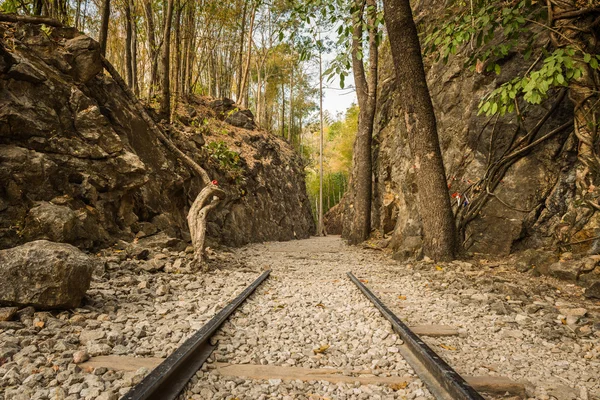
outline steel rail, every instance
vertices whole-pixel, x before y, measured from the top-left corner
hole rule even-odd
[[[226,320],[269,275],[272,270],[268,270],[263,273],[231,302],[202,327],[181,346],[152,371],[138,384],[125,394],[122,400],[169,400],[177,398],[188,382],[211,354],[215,346],[211,345],[209,339]]]
[[[400,346],[400,352],[437,399],[450,400],[483,400],[485,399],[451,367],[442,359],[405,324],[377,297],[358,279],[349,271],[347,275],[352,281],[379,310],[384,317],[391,323],[393,328],[404,342],[404,345]]]

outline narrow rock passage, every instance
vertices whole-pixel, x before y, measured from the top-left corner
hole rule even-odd
[[[430,399],[431,395],[398,352],[398,346],[403,343],[376,309],[344,275],[348,270],[357,269],[364,261],[365,253],[345,246],[337,236],[299,241],[250,246],[242,251],[247,263],[260,267],[273,269],[272,275],[230,319],[213,339],[219,343],[208,362],[192,381],[182,398],[189,399],[265,399],[270,398],[293,399],[416,399]],[[268,379],[268,370],[261,381],[232,376],[224,376],[219,367],[222,363],[279,366],[278,372],[284,376]],[[298,368],[309,368],[316,373],[334,369],[341,370],[340,375],[353,378],[344,383],[298,377],[307,371]],[[390,378],[388,383],[360,384],[358,376],[374,383],[380,378]]]

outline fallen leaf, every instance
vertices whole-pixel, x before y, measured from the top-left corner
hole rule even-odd
[[[325,306],[321,303],[319,303],[315,306],[318,307],[325,308]]]
[[[454,347],[449,345],[441,344],[440,343],[440,347],[441,347],[447,350],[453,351],[458,350]]]
[[[399,294],[398,299],[402,300],[406,300],[408,298],[404,295],[400,295]]]
[[[275,309],[283,309],[285,306],[286,305],[280,304],[276,306]]]
[[[565,319],[561,319],[561,323],[564,325],[567,325],[567,320]]]
[[[438,265],[437,267],[436,265],[436,270],[441,271],[444,269],[442,267]]]
[[[406,382],[400,382],[402,383],[397,383],[391,384],[389,385],[391,389],[395,391],[399,390],[404,389],[408,386],[408,383]]]
[[[481,60],[477,59],[476,64],[476,68],[475,68],[477,73],[481,74],[483,72],[484,64]]]
[[[53,365],[52,368],[55,372],[58,372],[60,369],[61,368],[57,365]]]
[[[35,323],[35,326],[41,328],[43,328],[45,326],[45,322],[43,321],[39,321]]]
[[[364,283],[368,283],[368,280],[366,279],[360,279],[360,282]]]
[[[323,345],[316,349],[313,349],[314,354],[320,354],[325,353],[326,350],[330,348],[330,345]]]

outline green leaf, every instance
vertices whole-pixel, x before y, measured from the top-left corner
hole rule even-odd
[[[501,71],[501,69],[500,65],[496,64],[495,63],[494,69],[496,74],[499,75],[500,75]]]
[[[592,58],[590,54],[589,53],[585,53],[584,56],[584,62],[589,63]]]

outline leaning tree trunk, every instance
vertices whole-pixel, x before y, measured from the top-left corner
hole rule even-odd
[[[204,246],[207,218],[209,213],[225,196],[225,192],[218,188],[215,181],[211,181],[206,171],[192,159],[184,153],[163,133],[161,129],[147,113],[144,107],[120,76],[114,67],[104,57],[102,60],[104,67],[130,99],[137,110],[153,132],[164,145],[172,152],[189,168],[201,179],[203,188],[196,198],[191,207],[187,217],[188,224],[194,249],[194,258],[192,264],[193,268],[198,268],[202,266],[204,262]]]
[[[598,127],[600,120],[600,81],[597,70],[592,69],[590,65],[582,60],[576,60],[576,65],[582,72],[580,77],[569,82],[569,97],[574,105],[574,128],[578,143],[578,157],[575,169],[575,198],[570,204],[557,229],[557,238],[560,245],[568,245],[573,242],[582,243],[583,249],[596,250],[599,244],[600,228],[600,191],[600,155]],[[574,46],[594,57],[600,52],[599,39],[600,7],[586,9],[579,6],[576,0],[553,0],[548,3],[549,21],[553,29],[550,34],[555,47]]]
[[[400,97],[408,136],[408,142],[413,159],[418,193],[418,204],[423,227],[423,254],[437,260],[452,260],[456,254],[456,231],[447,186],[447,182],[440,148],[434,111],[429,92],[425,75],[419,39],[413,18],[409,0],[384,0],[385,21],[391,45],[391,51],[396,70],[397,92]]]

